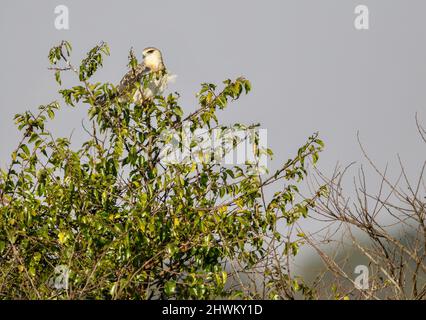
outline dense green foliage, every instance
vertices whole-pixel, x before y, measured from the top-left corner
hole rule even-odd
[[[112,99],[102,106],[95,104],[99,95],[114,96],[115,88],[111,83],[90,83],[92,75],[103,65],[104,56],[110,53],[104,42],[91,50],[78,67],[70,61],[71,46],[65,41],[50,51],[49,58],[59,86],[63,72],[76,73],[78,85],[60,90],[65,104],[86,109],[92,126],[87,129],[87,140],[75,151],[67,138],[54,138],[47,124],[62,107],[58,101],[40,107],[37,115],[30,111],[15,116],[23,137],[11,159],[10,166],[0,172],[0,298],[140,299],[161,298],[255,297],[255,292],[248,293],[240,286],[232,284],[236,273],[256,267],[271,254],[271,243],[290,254],[297,254],[297,242],[289,242],[277,230],[278,221],[284,220],[289,226],[306,214],[314,199],[295,203],[297,184],[306,176],[306,163],[309,158],[315,163],[323,144],[314,134],[293,158],[285,162],[279,170],[268,175],[255,174],[258,164],[254,162],[231,166],[216,162],[194,160],[171,164],[161,163],[161,150],[171,139],[170,133],[182,129],[187,123],[192,133],[199,129],[211,130],[224,127],[217,122],[216,113],[251,89],[250,82],[243,78],[224,81],[221,91],[214,84],[203,84],[198,96],[198,110],[184,117],[177,93],[158,97],[141,105],[125,103]],[[58,290],[48,284],[57,265],[64,265],[70,270],[68,288]],[[255,137],[256,154],[272,155],[272,150],[260,148]],[[266,187],[274,188],[274,196],[269,200],[263,195]],[[266,265],[264,276],[273,280],[275,271]],[[269,286],[268,297],[277,298],[276,288]],[[256,127],[237,124],[231,127],[240,130]],[[135,58],[131,54],[129,67],[135,66]],[[198,143],[195,139],[190,146],[196,148]]]

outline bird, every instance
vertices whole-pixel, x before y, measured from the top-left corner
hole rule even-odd
[[[162,54],[160,50],[154,47],[147,47],[142,52],[143,59],[141,63],[131,69],[125,74],[116,88],[116,95],[109,97],[109,99],[117,97],[119,102],[124,103],[132,102],[139,105],[143,104],[144,102],[162,94],[169,84],[175,80],[176,76],[169,73],[164,64]],[[107,102],[107,96],[100,96],[96,101],[102,105]]]

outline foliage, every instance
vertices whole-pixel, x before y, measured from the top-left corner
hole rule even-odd
[[[140,105],[121,102],[113,98],[101,106],[95,103],[99,96],[114,97],[115,86],[108,83],[91,83],[91,78],[102,65],[105,55],[109,55],[108,45],[102,43],[91,50],[77,68],[71,62],[71,45],[65,41],[50,50],[49,57],[56,80],[60,86],[62,73],[69,72],[76,74],[79,84],[59,91],[66,105],[86,108],[92,127],[87,129],[88,139],[76,150],[72,149],[68,138],[54,138],[47,125],[61,108],[61,103],[56,101],[40,107],[37,114],[29,111],[14,117],[23,138],[12,155],[9,167],[0,172],[0,297],[5,298],[45,299],[56,298],[81,299],[121,299],[251,297],[257,294],[244,291],[243,287],[230,285],[234,276],[257,265],[271,253],[271,243],[284,244],[287,255],[297,254],[297,243],[282,238],[277,229],[278,220],[285,219],[289,226],[307,213],[309,207],[314,205],[314,199],[308,199],[296,204],[297,183],[305,177],[307,159],[316,161],[323,144],[315,134],[301,147],[297,155],[283,164],[281,168],[269,176],[258,174],[258,162],[247,162],[242,165],[225,166],[221,163],[195,160],[164,164],[161,160],[161,151],[170,140],[170,132],[179,131],[187,124],[193,134],[197,129],[212,130],[226,127],[219,125],[216,112],[252,89],[249,81],[243,78],[224,81],[221,91],[213,84],[203,84],[198,96],[199,108],[185,117],[177,94],[157,97]],[[67,289],[58,289],[49,284],[58,265],[66,266],[70,271]],[[254,142],[257,155],[266,154],[271,158],[272,150],[260,148],[256,137]],[[264,187],[275,187],[276,192],[269,202],[264,195]],[[237,124],[227,128],[248,129],[256,127]],[[270,289],[267,297],[277,297],[276,289]],[[192,141],[191,148],[198,148],[199,141]],[[241,266],[239,270],[229,268],[235,263]],[[289,279],[290,286],[297,286]]]

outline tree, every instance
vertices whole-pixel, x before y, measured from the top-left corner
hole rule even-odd
[[[311,216],[328,225],[323,228],[329,231],[306,236],[307,243],[312,246],[324,262],[325,270],[321,278],[326,279],[317,284],[316,293],[323,298],[330,298],[330,287],[332,292],[332,298],[408,300],[426,300],[426,224],[425,183],[424,179],[426,164],[424,160],[421,169],[414,182],[410,181],[406,167],[398,155],[400,168],[399,172],[390,172],[387,164],[385,169],[381,169],[369,156],[358,139],[364,157],[372,170],[373,174],[368,174],[365,168],[359,167],[357,178],[353,178],[354,188],[354,196],[348,195],[343,181],[353,163],[342,169],[337,167],[331,178],[317,170],[312,183],[313,189],[320,185],[326,190],[324,196],[318,200]],[[419,122],[416,115],[416,125],[422,141],[426,143],[426,130]],[[377,182],[370,179],[375,174],[379,178]],[[372,182],[378,185],[377,190],[372,190]],[[340,238],[335,236],[338,231]]]
[[[296,156],[271,175],[264,176],[258,160],[248,161],[242,165],[225,166],[220,160],[230,150],[225,147],[206,154],[201,139],[192,139],[189,146],[191,157],[172,162],[163,162],[168,145],[181,150],[188,146],[175,137],[183,137],[185,127],[193,134],[202,129],[210,134],[216,129],[252,132],[257,125],[246,126],[239,124],[227,127],[219,125],[216,113],[251,89],[249,81],[243,78],[224,81],[222,90],[218,90],[216,85],[204,83],[198,95],[199,108],[194,112],[184,117],[177,93],[157,97],[140,105],[114,100],[116,88],[110,83],[91,83],[91,77],[101,66],[110,48],[103,42],[92,49],[76,68],[71,61],[71,45],[64,41],[49,51],[49,59],[59,86],[63,72],[75,73],[80,84],[59,90],[67,106],[86,108],[91,128],[86,128],[87,140],[75,151],[67,138],[56,138],[48,129],[48,123],[62,107],[58,101],[41,106],[37,114],[29,111],[14,117],[23,137],[11,157],[10,166],[0,172],[0,296],[4,298],[137,299],[170,298],[259,297],[259,293],[246,290],[243,284],[236,286],[229,285],[242,272],[261,266],[263,271],[272,270],[270,255],[283,250],[289,255],[297,253],[297,243],[283,238],[277,229],[277,221],[284,220],[290,225],[303,216],[314,203],[315,197],[296,202],[297,183],[305,177],[307,159],[316,162],[323,145],[315,133],[300,149]],[[251,140],[256,160],[263,155],[272,156],[272,150],[260,147],[258,134],[247,133],[244,137],[231,136],[231,150],[244,141]],[[281,297],[278,289],[266,285],[274,273],[265,272],[265,298]],[[55,282],[57,270],[67,270],[65,285]],[[267,202],[264,189],[274,186],[276,193]],[[112,97],[101,106],[96,103],[98,96]],[[128,66],[133,69],[137,62],[131,51]],[[289,291],[294,291],[293,282],[288,278]],[[141,80],[140,86],[147,85],[148,78]]]

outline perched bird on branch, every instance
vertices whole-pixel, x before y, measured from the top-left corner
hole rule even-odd
[[[109,98],[109,99],[118,98],[119,102],[132,102],[139,105],[145,101],[163,93],[169,83],[175,80],[176,76],[169,74],[164,64],[161,51],[153,47],[148,47],[143,50],[143,61],[139,64],[131,68],[124,76],[117,87],[117,95]],[[107,97],[102,96],[98,98],[97,103],[103,105],[107,102]]]

